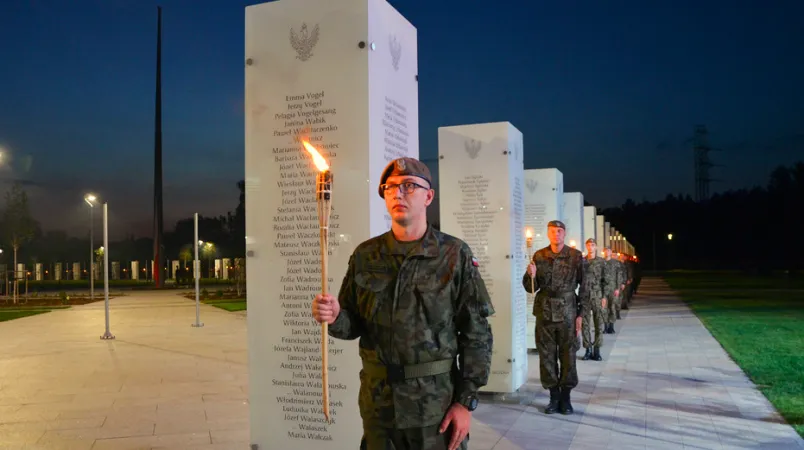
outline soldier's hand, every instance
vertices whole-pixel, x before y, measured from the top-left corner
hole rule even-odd
[[[463,441],[469,433],[471,422],[471,412],[464,406],[459,403],[454,403],[448,410],[444,419],[443,419],[438,432],[442,434],[452,426],[452,435],[449,443],[448,450],[457,450]]]
[[[312,304],[312,313],[315,320],[319,323],[325,322],[331,324],[335,322],[340,312],[340,306],[337,298],[329,294],[325,295],[317,294]]]
[[[615,289],[614,294],[615,297],[619,296],[619,289]]]
[[[528,267],[528,274],[529,274],[531,278],[535,277],[537,270],[535,264],[531,263],[530,263]]]
[[[603,297],[601,302],[601,306],[602,308],[606,308],[607,303],[607,299],[604,297]]]
[[[582,317],[576,317],[575,323],[576,329],[576,338],[578,335],[579,337],[582,330]]]

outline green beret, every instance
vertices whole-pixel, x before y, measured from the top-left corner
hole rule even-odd
[[[558,227],[563,229],[566,230],[565,224],[561,221],[557,220],[553,220],[548,223],[548,227]]]

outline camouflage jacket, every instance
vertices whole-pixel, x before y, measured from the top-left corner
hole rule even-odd
[[[580,289],[581,299],[585,301],[592,300],[600,300],[603,296],[604,272],[604,268],[606,261],[600,257],[593,258],[584,258],[583,262],[584,272],[583,278],[584,286]]]
[[[533,315],[537,317],[537,321],[560,322],[583,315],[583,302],[579,301],[574,289],[583,286],[583,257],[580,251],[565,245],[559,253],[554,253],[550,246],[541,249],[534,253],[532,261],[536,266],[537,272],[532,284],[534,289],[538,291],[533,306]],[[527,292],[532,293],[531,286],[531,278],[526,269],[522,280],[523,286]]]
[[[331,337],[350,340],[359,338],[359,354],[363,362],[358,402],[364,426],[402,429],[440,424],[450,405],[464,395],[474,394],[487,383],[490,372],[493,338],[487,318],[495,311],[469,246],[463,241],[429,227],[420,242],[398,243],[390,231],[362,243],[353,252],[338,295],[341,311],[335,322],[328,327]],[[389,380],[385,377],[400,367],[439,361],[448,365],[446,373],[405,379]],[[460,359],[460,371],[456,363],[456,356]],[[384,373],[375,373],[378,366]]]
[[[604,276],[603,293],[608,298],[612,297],[615,290],[619,289],[620,283],[620,272],[618,266],[618,262],[614,259],[605,260],[604,269]]]
[[[618,260],[617,261],[619,273],[619,285],[625,285],[628,278],[626,263]]]
[[[629,261],[625,263],[626,267],[627,279],[633,281],[634,277],[634,263],[630,261]]]

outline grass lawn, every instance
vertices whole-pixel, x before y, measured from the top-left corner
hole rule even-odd
[[[213,299],[201,300],[202,303],[211,305],[231,312],[238,311],[242,311],[247,310],[247,304],[246,299],[223,299],[219,300]]]
[[[51,309],[32,308],[28,309],[11,309],[7,310],[3,309],[0,309],[0,322],[2,322],[35,315],[50,312]]]
[[[710,274],[669,274],[664,278],[682,297],[729,354],[798,433],[804,437],[804,325],[804,284],[801,280]]]

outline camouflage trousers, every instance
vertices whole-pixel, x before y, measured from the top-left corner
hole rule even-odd
[[[387,429],[372,427],[364,427],[364,434],[360,444],[360,450],[447,450],[452,434],[451,428],[440,435],[439,430],[439,425],[428,426],[430,427],[403,429]],[[457,449],[468,450],[468,435]]]
[[[607,324],[614,324],[616,321],[616,315],[620,310],[620,296],[615,297],[613,291],[606,294],[607,302],[607,309],[605,317]]]
[[[571,389],[577,386],[578,382],[576,363],[576,353],[579,348],[575,325],[575,318],[561,322],[548,322],[542,319],[538,320],[535,331],[540,365],[540,377],[543,388],[548,389],[558,387],[566,387]]]
[[[606,310],[602,306],[602,299],[584,301],[586,313],[583,317],[582,322],[582,327],[583,347],[587,349],[593,347],[601,347],[603,343],[603,328],[606,323],[606,315],[608,308],[608,303]],[[593,324],[595,329],[594,338],[592,342],[591,331]]]
[[[633,283],[631,284],[627,284],[624,291],[625,291],[623,296],[624,298],[624,303],[626,307],[630,307],[631,301],[633,294]]]

